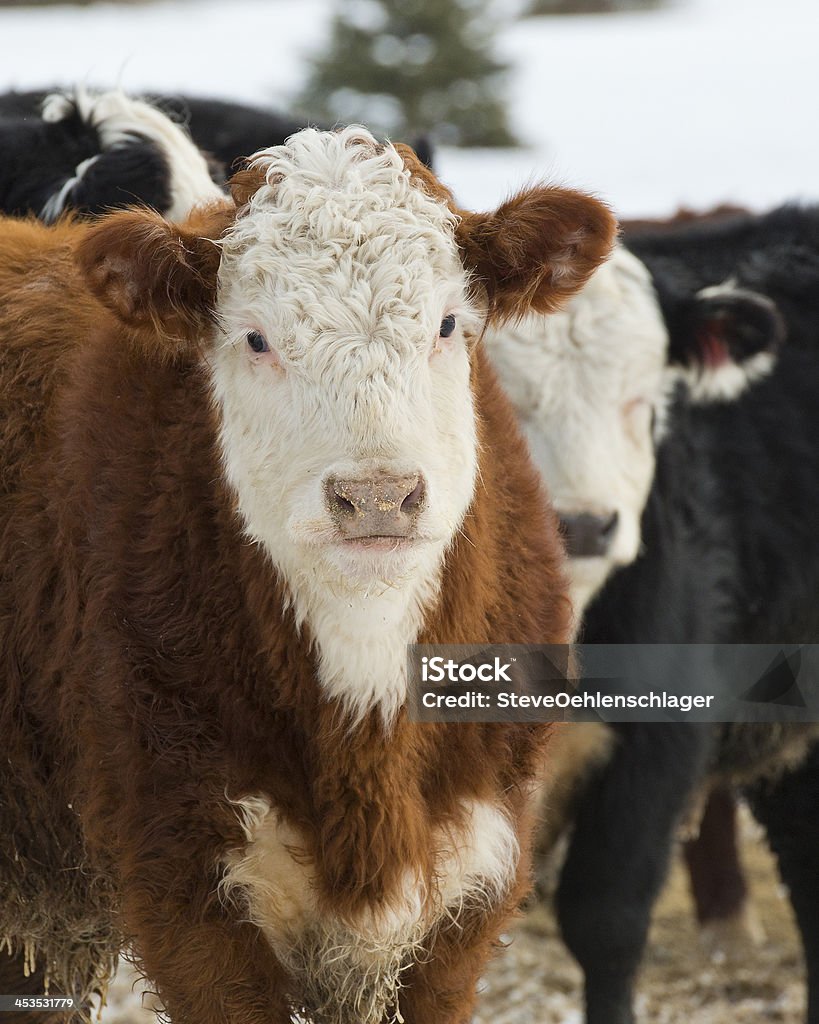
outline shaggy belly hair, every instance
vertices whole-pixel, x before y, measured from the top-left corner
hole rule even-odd
[[[290,947],[277,944],[276,951],[282,964],[299,984],[299,993],[291,995],[291,1007],[298,1017],[316,1024],[348,1024],[352,1021],[362,1024],[401,1023],[397,1002],[402,973],[424,955],[424,926],[418,924],[387,944],[337,923],[334,927],[313,926]]]
[[[9,765],[0,765],[0,833],[5,841],[0,846],[0,958],[20,957],[25,975],[41,972],[44,989],[73,995],[83,1004],[93,993],[104,993],[124,939],[116,925],[116,889],[110,876],[88,858],[79,821],[70,805],[55,804],[47,785],[33,773],[24,778],[17,776]],[[44,819],[44,808],[49,808],[50,814]]]
[[[398,892],[388,902],[346,918],[318,906],[313,866],[303,852],[303,841],[297,830],[279,818],[264,797],[248,797],[235,802],[248,842],[243,848],[230,851],[222,860],[223,874],[219,893],[262,931],[297,989],[290,995],[293,1012],[315,1024],[381,1024],[402,1021],[397,1001],[403,973],[428,955],[437,928],[472,910],[489,909],[502,899],[516,876],[519,857],[518,839],[502,811],[479,800],[467,805],[467,823],[458,833],[435,829],[430,838],[439,852],[431,888],[408,869]]]

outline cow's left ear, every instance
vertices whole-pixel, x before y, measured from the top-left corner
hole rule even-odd
[[[547,313],[557,310],[584,285],[593,272],[608,256],[615,239],[617,224],[612,212],[598,200],[574,191],[555,187],[536,187],[523,191],[503,204],[494,213],[480,214],[462,213],[456,232],[465,267],[473,272],[486,288],[490,320],[496,323],[518,318],[530,312]]]
[[[669,333],[669,365],[688,382],[691,399],[704,403],[734,399],[756,380],[767,375],[775,364],[776,354],[786,335],[785,322],[775,302],[763,294],[729,284],[702,289],[695,295],[672,304],[665,312]]]
[[[184,342],[197,340],[209,321],[215,297],[220,250],[215,242],[229,223],[235,211],[232,203],[218,204],[195,212],[182,224],[171,224],[151,210],[129,210],[105,216],[88,229],[77,246],[75,257],[92,293],[127,326],[138,330],[148,328],[162,336]]]

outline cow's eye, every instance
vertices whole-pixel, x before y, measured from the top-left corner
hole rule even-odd
[[[247,333],[247,344],[254,353],[261,354],[270,351],[269,345],[266,339],[260,332],[254,330]]]
[[[456,319],[453,314],[449,314],[443,318],[440,327],[439,336],[443,338],[448,338],[453,334],[456,324]]]

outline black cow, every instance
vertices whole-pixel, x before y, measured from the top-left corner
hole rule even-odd
[[[282,143],[291,135],[309,125],[323,127],[308,117],[295,118],[272,109],[211,98],[152,94],[150,99],[171,116],[186,124],[199,147],[216,158],[229,170],[239,161],[260,149]],[[429,140],[423,136],[411,141],[419,158],[428,166],[432,167],[433,151]]]
[[[819,343],[819,212],[787,208],[769,215],[632,236],[565,313],[546,324],[532,321],[493,339],[496,364],[521,413],[534,452],[566,525],[577,604],[586,611],[580,638],[589,643],[794,643],[819,641]],[[711,778],[744,774],[754,810],[766,827],[800,923],[809,968],[809,1024],[819,1024],[819,779],[815,750],[800,762],[811,732],[759,725],[721,731],[705,725],[615,725],[617,740],[606,765],[590,772],[573,811],[573,831],[557,892],[558,913],[565,940],[585,970],[588,1024],[625,1024],[632,1021],[631,996],[653,905],[666,871],[675,832],[694,791]]]

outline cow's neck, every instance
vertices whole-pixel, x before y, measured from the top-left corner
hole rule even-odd
[[[429,552],[421,566],[408,578],[356,588],[333,580],[321,586],[297,573],[286,576],[297,622],[306,627],[314,641],[318,681],[324,695],[339,702],[352,725],[372,711],[377,711],[388,725],[393,722],[407,695],[407,645],[417,640],[427,609],[436,601],[441,577],[441,554]]]

